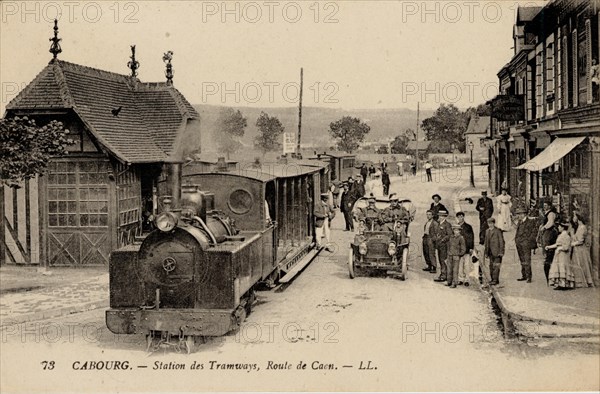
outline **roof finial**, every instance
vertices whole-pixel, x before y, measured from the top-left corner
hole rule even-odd
[[[174,76],[172,65],[171,63],[173,55],[173,51],[167,51],[163,56],[163,60],[166,64],[166,70],[165,74],[167,79],[167,85],[171,86],[173,83],[173,74]]]
[[[53,54],[53,60],[57,60],[57,55],[62,52],[62,51],[61,47],[59,43],[61,40],[58,36],[58,22],[56,18],[54,21],[54,37],[49,39],[52,43],[49,52]]]
[[[137,75],[137,71],[140,67],[140,66],[139,62],[135,59],[135,51],[136,45],[130,45],[132,54],[130,57],[131,60],[127,63],[127,67],[131,69],[131,77],[136,77]]]

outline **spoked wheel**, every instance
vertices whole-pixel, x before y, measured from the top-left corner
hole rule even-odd
[[[407,268],[408,252],[408,248],[405,248],[402,253],[402,280],[405,280],[407,277]]]
[[[353,249],[351,248],[350,247],[349,254],[348,264],[349,276],[352,279],[356,278],[355,277],[354,264]]]

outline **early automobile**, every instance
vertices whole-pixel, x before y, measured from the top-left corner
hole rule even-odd
[[[367,198],[360,198],[354,208],[354,212],[359,222],[355,236],[350,248],[348,262],[349,275],[352,279],[358,276],[370,276],[374,274],[384,274],[404,280],[407,278],[409,245],[410,241],[410,235],[407,230],[407,226],[413,216],[409,209],[409,216],[389,223],[383,223],[380,215],[377,215],[377,210],[382,210],[390,204],[388,200],[376,200],[375,205],[377,209],[369,210]],[[402,200],[405,208],[410,204],[410,200]]]

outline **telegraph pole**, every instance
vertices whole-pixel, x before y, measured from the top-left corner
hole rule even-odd
[[[418,146],[419,128],[420,105],[418,101],[417,106],[417,123],[415,135],[416,144],[415,145],[416,158],[415,165],[415,170],[418,171],[419,165],[419,156],[418,154],[419,150]]]
[[[301,133],[302,111],[302,107],[303,85],[303,68],[301,68],[300,73],[300,80],[299,101],[299,117],[298,128],[297,145],[297,149],[296,154],[298,155],[302,152],[300,151],[301,143]]]

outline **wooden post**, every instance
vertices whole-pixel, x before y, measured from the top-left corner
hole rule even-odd
[[[39,251],[40,265],[49,266],[47,251],[47,230],[48,232],[47,224],[47,208],[48,210],[47,201],[48,194],[47,185],[47,177],[41,174],[38,179],[38,198],[39,220],[39,229],[40,233],[39,238]]]
[[[4,192],[5,186],[2,184],[0,184],[0,266],[5,264],[6,260],[5,241],[5,228],[4,219],[5,215],[4,196]]]

